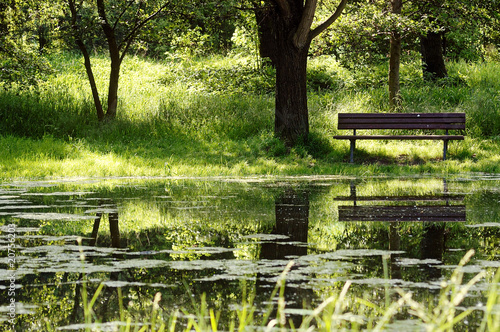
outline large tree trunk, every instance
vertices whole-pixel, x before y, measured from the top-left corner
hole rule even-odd
[[[348,0],[342,0],[337,9],[328,19],[311,30],[316,10],[317,0],[268,0],[264,2],[269,5],[262,9],[256,9],[256,14],[261,44],[261,54],[271,58],[276,70],[275,126],[275,134],[282,139],[287,146],[294,146],[300,139],[307,140],[309,133],[308,111],[307,104],[307,60],[308,52],[311,41],[335,21],[340,15]]]
[[[276,46],[272,49],[275,53],[271,57],[276,68],[275,124],[275,134],[282,139],[287,146],[292,146],[296,144],[299,139],[307,139],[309,131],[307,100],[307,58],[310,40],[306,38],[302,43],[298,43],[294,38],[302,18],[303,10],[298,2],[291,2],[290,7],[295,10],[290,10],[288,15],[283,15],[282,10],[276,8],[270,20],[273,24],[271,28]]]
[[[440,78],[444,78],[448,76],[444,60],[443,47],[443,33],[430,32],[425,36],[421,36],[420,40],[421,42],[422,66],[424,79],[429,80],[435,80]]]
[[[308,46],[302,49],[298,49],[291,42],[280,45],[276,62],[276,85],[275,108],[275,132],[277,136],[284,140],[285,144],[289,146],[294,145],[300,139],[307,139],[309,132],[308,112],[307,101],[307,54]]]

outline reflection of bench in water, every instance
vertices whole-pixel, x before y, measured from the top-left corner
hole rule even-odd
[[[353,206],[339,206],[338,210],[339,214],[339,221],[384,221],[388,222],[407,221],[438,222],[462,222],[466,221],[466,209],[464,204],[450,204],[450,201],[462,201],[465,195],[445,193],[433,195],[417,196],[357,196],[355,185],[351,184],[351,196],[336,197],[337,201],[349,201],[353,202]],[[366,202],[378,202],[378,204],[365,205]],[[357,205],[358,202],[363,202],[363,205]],[[382,203],[387,203],[392,205],[384,204]]]
[[[401,206],[339,206],[339,221],[415,221],[438,222],[457,222],[466,220],[466,213],[464,205],[452,205],[448,206],[444,205]]]

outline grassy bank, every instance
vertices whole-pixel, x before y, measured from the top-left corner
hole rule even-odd
[[[336,121],[338,112],[366,112],[387,111],[386,66],[347,70],[330,58],[316,58],[309,62],[309,99],[311,138],[307,143],[288,150],[272,135],[274,118],[273,69],[260,67],[252,58],[218,57],[198,59],[169,58],[159,62],[130,57],[124,62],[120,84],[118,118],[113,123],[98,123],[81,59],[78,55],[64,54],[51,59],[55,72],[34,90],[2,89],[0,93],[0,174],[1,179],[94,176],[220,176],[334,174],[343,175],[476,172],[499,173],[500,165],[500,63],[450,63],[448,67],[451,78],[437,83],[423,83],[417,61],[408,61],[402,69],[403,112],[467,112],[467,140],[450,143],[449,160],[441,162],[442,143],[438,141],[359,142],[355,165],[348,164],[349,142],[332,140],[332,136],[337,134]],[[108,63],[105,58],[93,58],[101,95],[107,90]]]

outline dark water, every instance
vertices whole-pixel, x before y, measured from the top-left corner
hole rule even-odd
[[[95,320],[106,322],[119,320],[120,299],[128,313],[138,322],[151,308],[151,303],[157,292],[163,294],[159,305],[166,313],[182,307],[192,312],[204,293],[209,306],[221,311],[221,321],[228,320],[235,308],[250,294],[255,294],[254,303],[260,308],[267,303],[278,277],[291,260],[295,263],[287,276],[286,313],[299,323],[305,308],[314,308],[331,294],[340,291],[347,281],[353,281],[348,294],[382,305],[386,300],[387,286],[413,292],[415,300],[429,301],[439,295],[442,281],[449,278],[460,260],[470,248],[476,253],[465,269],[465,282],[484,270],[487,275],[470,290],[462,306],[476,309],[465,324],[472,327],[480,320],[486,292],[500,263],[500,178],[491,176],[465,176],[449,178],[376,178],[354,179],[332,178],[294,178],[278,180],[250,179],[114,179],[2,183],[0,187],[0,295],[0,317],[7,331],[14,322],[18,331],[45,330],[47,325],[76,330],[83,322],[83,292],[88,291],[90,298],[102,282],[105,286],[94,305]]]

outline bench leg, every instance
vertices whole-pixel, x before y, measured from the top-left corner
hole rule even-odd
[[[352,139],[350,141],[350,163],[354,163],[354,153],[355,145],[355,141],[356,140]]]
[[[448,140],[444,140],[443,143],[444,141],[443,150],[443,161],[446,160],[446,155],[448,147]]]

